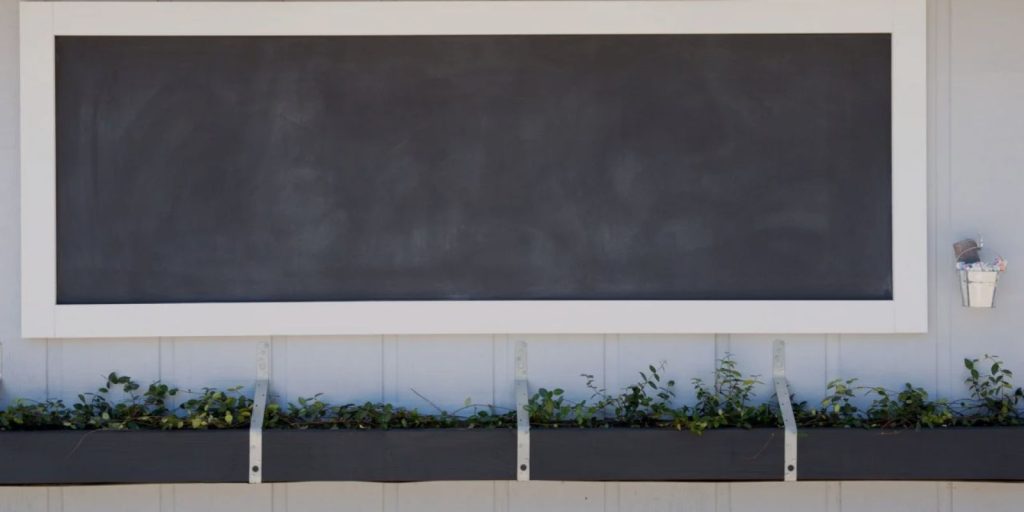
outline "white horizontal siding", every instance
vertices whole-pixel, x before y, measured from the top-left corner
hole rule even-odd
[[[317,483],[247,485],[243,484],[56,487],[0,487],[0,512],[121,512],[218,512],[238,510],[248,512],[394,512],[405,510],[449,512],[456,511],[533,512],[544,510],[564,512],[600,512],[619,511],[652,512],[791,512],[795,511],[850,512],[915,512],[956,511],[1019,512],[1022,492],[1020,484],[915,482],[771,483],[654,483],[460,482],[398,484]]]
[[[865,384],[896,386],[909,380],[947,397],[963,396],[961,358],[986,353],[999,354],[1024,377],[1024,270],[1013,266],[1003,279],[994,311],[968,311],[960,308],[950,263],[952,241],[979,232],[1011,262],[1024,261],[1024,232],[1017,223],[1024,184],[1024,100],[1024,3],[1019,0],[934,0],[931,4],[929,217],[931,272],[930,334],[909,336],[663,335],[529,336],[531,378],[535,386],[564,387],[574,398],[587,396],[579,373],[594,374],[597,384],[614,390],[631,382],[649,363],[667,362],[666,376],[679,380],[680,401],[693,400],[688,381],[694,377],[709,378],[715,359],[731,351],[746,371],[768,376],[770,340],[787,338],[790,381],[800,399],[816,401],[829,378],[860,377]],[[413,389],[444,408],[456,408],[466,399],[510,406],[514,336],[446,336],[326,337],[28,341],[19,339],[19,285],[17,1],[0,0],[0,337],[4,355],[0,402],[17,396],[67,398],[96,387],[111,369],[145,381],[158,379],[187,388],[252,384],[257,343],[272,341],[272,393],[287,401],[322,391],[330,401],[385,400],[430,410]],[[0,488],[0,511],[317,511],[713,511],[1017,511],[1024,505],[1024,484],[843,482],[839,483],[755,484],[577,483],[451,482],[415,484],[321,483],[260,485],[174,485]]]

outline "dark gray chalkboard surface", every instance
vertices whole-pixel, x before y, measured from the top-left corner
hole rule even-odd
[[[890,299],[892,295],[890,35],[884,34],[612,35],[269,37],[57,37],[57,297],[60,304],[171,302],[538,299]]]

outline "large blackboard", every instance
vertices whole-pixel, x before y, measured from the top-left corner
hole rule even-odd
[[[888,299],[892,297],[890,36],[885,34],[786,35],[621,35],[309,37],[57,37],[57,297],[60,304],[165,302],[540,299]]]

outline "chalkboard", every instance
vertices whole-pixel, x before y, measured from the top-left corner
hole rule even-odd
[[[262,37],[60,37],[56,39],[57,119],[57,302],[63,304],[297,301],[454,300],[883,300],[892,298],[891,40],[888,34],[778,34],[770,35],[553,35]]]

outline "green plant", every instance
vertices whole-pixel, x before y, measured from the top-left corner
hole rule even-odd
[[[713,385],[708,386],[699,378],[693,378],[697,401],[690,418],[690,429],[698,432],[708,428],[734,427],[749,428],[757,426],[777,426],[780,421],[776,414],[765,404],[753,406],[749,404],[756,386],[762,384],[755,375],[746,376],[738,370],[737,363],[728,353],[715,368]]]
[[[954,414],[946,400],[930,400],[927,392],[922,388],[906,383],[903,389],[895,393],[882,387],[870,388],[868,392],[877,396],[866,411],[866,418],[867,426],[877,428],[912,428],[948,426],[954,424],[955,420]]]
[[[834,379],[827,384],[827,392],[817,409],[808,409],[805,403],[801,403],[796,412],[798,424],[803,427],[863,427],[863,420],[860,410],[854,403],[857,379]]]
[[[1023,422],[1019,407],[1024,396],[1024,390],[1019,387],[1014,388],[1012,380],[1013,372],[1005,367],[999,357],[986,354],[980,359],[964,359],[964,365],[968,372],[965,382],[971,395],[971,399],[961,402],[966,416],[965,422],[971,424],[1006,425],[1018,425]],[[982,370],[987,371],[983,375]]]
[[[51,400],[39,402],[21,399],[17,399],[6,409],[0,412],[0,430],[47,430],[65,428],[70,428],[66,423],[67,409],[62,400]]]
[[[627,386],[620,395],[609,395],[605,389],[596,386],[594,376],[589,374],[580,375],[585,379],[585,387],[591,391],[590,401],[584,400],[576,402],[567,400],[562,389],[540,389],[530,397],[527,408],[532,424],[542,427],[555,428],[563,426],[588,427],[607,426],[623,426],[638,427],[663,426],[674,413],[670,402],[675,396],[675,381],[669,380],[662,384],[661,369],[649,364],[649,373],[639,372],[640,380]]]
[[[717,362],[713,384],[693,378],[696,404],[673,407],[675,381],[663,381],[664,364],[639,372],[639,379],[614,396],[596,385],[594,375],[582,375],[591,397],[576,402],[566,398],[564,390],[540,388],[529,399],[527,408],[532,424],[538,427],[662,427],[699,433],[712,428],[777,426],[781,423],[778,412],[767,404],[752,404],[756,387],[761,384],[756,376],[744,375],[730,355]],[[0,430],[93,429],[214,429],[246,427],[251,419],[253,403],[238,386],[222,390],[206,388],[196,394],[156,382],[144,388],[127,376],[110,373],[96,392],[80,394],[70,407],[60,400],[35,401],[16,400],[0,413]],[[825,397],[815,409],[800,401],[794,410],[802,427],[916,428],[961,425],[1024,425],[1024,390],[1013,385],[1011,371],[995,356],[986,355],[981,358],[964,360],[970,397],[957,402],[955,407],[945,400],[932,400],[924,389],[907,384],[896,392],[880,387],[856,387],[857,379],[829,381]],[[461,408],[448,412],[413,390],[437,411],[432,414],[381,402],[368,402],[331,405],[318,394],[285,404],[267,403],[264,425],[268,428],[322,429],[472,428],[510,428],[517,422],[514,411],[466,400]],[[859,389],[873,399],[867,409],[859,409],[854,403]],[[170,401],[183,399],[175,408]]]
[[[556,428],[569,425],[580,427],[589,427],[597,425],[602,407],[600,399],[597,404],[587,404],[586,400],[575,402],[567,400],[564,395],[564,390],[558,388],[550,390],[540,387],[529,399],[526,409],[530,417],[531,424],[543,427]],[[587,386],[593,388],[593,375],[583,375],[587,380]]]
[[[650,376],[641,371],[639,381],[626,387],[624,393],[618,396],[605,398],[602,403],[613,412],[614,423],[629,426],[655,426],[671,414],[672,410],[671,402],[675,395],[675,380],[669,380],[662,386],[659,369],[652,365],[648,365]],[[587,384],[593,390],[592,381]],[[660,370],[664,370],[663,362]]]
[[[184,413],[184,417],[171,422],[171,428],[181,428],[186,425],[192,429],[229,428],[244,427],[249,425],[252,413],[253,401],[241,392],[242,386],[234,386],[223,391],[211,388],[205,388],[196,396],[182,403],[180,407]]]
[[[673,380],[662,381],[663,366],[648,365],[647,372],[638,372],[640,380],[625,387],[621,394],[611,396],[605,389],[596,387],[593,375],[582,375],[586,380],[586,387],[592,391],[590,401],[573,402],[566,399],[562,389],[539,389],[530,399],[528,407],[532,424],[539,427],[557,428],[563,426],[588,427],[608,426],[627,427],[667,427],[699,433],[709,428],[771,426],[779,424],[778,416],[767,404],[750,405],[756,385],[761,384],[755,376],[744,376],[733,359],[728,356],[718,363],[713,384],[708,386],[700,379],[693,379],[697,400],[696,406],[673,407],[672,402],[676,395]]]
[[[299,397],[297,403],[289,403],[284,411],[276,407],[273,412],[268,411],[266,426],[270,428],[323,429],[363,429],[430,428],[486,428],[509,427],[515,424],[514,412],[499,412],[498,408],[491,406],[480,406],[468,402],[464,407],[454,412],[440,410],[436,415],[424,414],[415,409],[397,407],[390,404],[367,402],[360,404],[347,404],[339,406],[332,406],[320,400],[320,394],[309,397]],[[470,409],[474,411],[469,414],[460,416],[459,412]]]
[[[393,429],[416,428],[494,428],[515,426],[516,421],[514,412],[489,405],[476,404],[467,398],[462,407],[452,412],[445,411],[416,391],[411,391],[438,410],[437,414],[424,414],[415,409],[399,407],[390,404],[369,402],[333,406],[322,400],[322,393],[309,397],[299,397],[296,402],[289,403],[283,408],[276,404],[269,404],[265,424],[266,428],[329,429]]]
[[[114,430],[152,428],[167,428],[173,423],[174,415],[168,408],[167,401],[179,391],[158,382],[152,384],[140,394],[140,385],[127,376],[110,373],[106,378],[105,384],[94,393],[78,394],[78,401],[72,407],[64,421],[65,427],[75,429],[110,429]],[[113,402],[109,394],[118,389],[127,396],[124,400]]]

